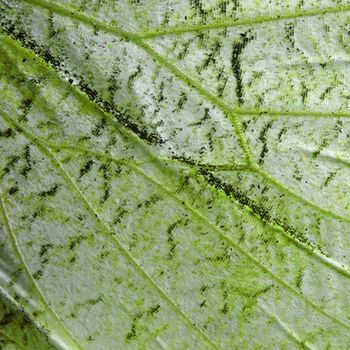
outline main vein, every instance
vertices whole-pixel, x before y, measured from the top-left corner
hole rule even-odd
[[[281,191],[287,195],[294,198],[299,201],[328,216],[335,218],[339,220],[348,221],[348,218],[344,217],[320,207],[314,203],[309,201],[303,197],[289,189],[280,183],[258,167],[250,166],[248,164],[243,167],[238,166],[237,170],[242,168],[247,171],[254,171],[264,178],[269,182],[275,186]],[[342,264],[323,255],[323,254],[313,250],[301,243],[282,228],[282,232],[295,243],[304,249],[305,249],[314,256],[318,258],[324,263],[347,277],[349,276],[349,270]],[[79,93],[79,91],[73,88],[67,83],[59,79],[57,82],[65,85],[62,87],[68,87],[76,97],[92,105],[94,109],[97,113],[107,117],[114,123],[116,121],[107,113],[103,112],[91,101],[83,94]],[[36,98],[45,106],[45,111],[51,115],[52,111],[46,103],[46,100],[42,98],[40,94],[36,94]],[[141,145],[144,149],[144,146],[137,137],[127,129],[124,130],[132,137],[134,141]],[[213,170],[225,169],[225,167],[217,167],[208,165]],[[47,70],[47,76],[51,76],[51,71],[43,65],[43,68]],[[158,158],[150,154],[152,161],[160,161]],[[200,164],[190,164],[186,164],[195,167],[200,168]],[[15,68],[16,64],[12,60],[11,69]],[[11,39],[7,44],[15,44]],[[19,68],[16,69],[16,74],[19,74]],[[228,167],[228,169],[234,168],[236,167]],[[85,150],[80,150],[84,152],[88,152]],[[125,159],[124,161],[119,161],[126,163]],[[173,160],[175,161],[182,161],[181,160]],[[52,144],[51,147],[55,147]]]
[[[264,170],[252,161],[252,160],[249,154],[248,156],[250,160],[247,164],[247,169],[254,171],[264,178],[268,182],[269,182],[281,191],[289,196],[294,198],[299,201],[307,205],[323,214],[334,218],[338,220],[341,220],[346,222],[350,222],[350,218],[341,215],[325,209],[310,201],[306,199],[302,196],[296,193],[280,183]],[[94,105],[95,110],[99,113],[107,116],[112,119],[110,115],[106,113],[101,112],[99,108]],[[72,92],[80,98],[84,98],[85,94],[77,94],[75,89],[72,89]],[[132,138],[139,143],[137,136]],[[9,42],[12,46],[15,42],[11,40]],[[129,136],[133,136],[133,133],[128,132]],[[50,112],[50,108],[46,108],[49,114]],[[51,72],[48,71],[48,75],[51,75]],[[91,102],[87,97],[86,100]],[[222,102],[219,99],[218,102]],[[39,95],[40,100],[42,100]]]
[[[307,200],[303,197],[289,189],[270,176],[269,174],[264,171],[262,171],[259,167],[247,165],[246,170],[251,171],[255,171],[267,181],[276,186],[279,190],[288,195],[322,213],[325,215],[332,217],[336,219],[345,221],[349,222],[349,218],[341,216],[337,214],[330,211],[324,209],[320,207],[314,203]],[[312,253],[317,256],[325,263],[329,266],[334,268],[347,277],[349,273],[348,269],[338,262],[333,260],[326,257],[322,254],[317,253],[312,250]],[[85,96],[78,93],[77,97],[82,98]],[[301,244],[298,240],[293,239],[296,243]],[[102,113],[107,116],[113,120],[107,113]],[[136,142],[140,143],[139,142],[138,138],[134,138]],[[101,111],[95,106],[96,111],[99,112]],[[284,230],[283,231],[288,237],[289,235]],[[40,93],[37,97],[41,100]],[[74,94],[75,89],[71,90]],[[14,62],[11,67],[14,68]],[[50,111],[50,108],[45,108],[49,111]],[[89,99],[88,102],[92,103]],[[307,249],[303,244],[302,246]],[[50,72],[47,73],[50,75]],[[131,136],[133,135],[129,133]]]
[[[114,26],[109,25],[97,20],[93,17],[65,7],[47,2],[43,0],[24,0],[30,3],[37,4],[63,15],[77,19],[98,27],[107,31],[115,33],[122,37],[132,41],[136,43],[146,51],[162,65],[166,67],[182,80],[186,82],[190,86],[195,88],[205,97],[226,112],[229,111],[231,115],[230,116],[233,120],[233,125],[237,124],[236,113],[234,113],[233,109],[227,106],[220,100],[216,96],[212,95],[191,78],[179,70],[170,62],[156,52],[149,46],[142,41],[140,37],[135,34],[125,32]],[[310,305],[312,305],[321,312],[344,326],[350,328],[348,325],[330,315],[318,306],[312,303],[310,300],[306,299]],[[292,287],[287,284],[283,281],[285,285],[296,293],[302,298],[305,299],[305,297]],[[269,181],[275,181],[275,186],[277,182],[264,173],[260,172],[261,175],[265,177]],[[242,136],[241,145],[247,144]],[[236,127],[236,132],[240,133],[240,129]],[[260,262],[251,257],[255,261],[262,266]],[[344,218],[337,216],[337,218],[344,220]],[[329,215],[334,213],[326,211]],[[287,189],[291,195],[292,194],[290,190]],[[198,216],[203,218],[201,214]],[[241,247],[237,246],[241,251]],[[249,257],[249,253],[245,252]],[[224,232],[223,235],[227,238]],[[250,155],[249,150],[248,151],[248,155]],[[215,228],[216,231],[220,229]],[[276,278],[280,279],[277,275]],[[319,209],[323,209],[318,207],[317,207]]]

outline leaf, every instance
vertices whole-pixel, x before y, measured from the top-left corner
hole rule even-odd
[[[349,104],[348,81],[350,5],[347,1],[273,1],[256,3],[252,1],[106,1],[0,0],[0,215],[0,347],[7,349],[347,349],[350,345],[350,270],[348,262],[350,211],[349,182]]]

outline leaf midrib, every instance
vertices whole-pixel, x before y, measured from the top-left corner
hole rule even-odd
[[[243,170],[248,171],[254,172],[259,175],[263,177],[267,181],[271,183],[278,188],[287,195],[294,198],[299,201],[309,206],[315,210],[324,214],[325,215],[335,218],[339,220],[347,221],[348,218],[340,216],[330,211],[328,211],[318,206],[304,198],[291,190],[290,190],[273,178],[266,172],[261,172],[259,168],[256,168],[252,166],[246,165]],[[336,261],[325,256],[321,253],[313,252],[324,263],[329,266],[333,268],[342,274],[348,276],[349,272],[347,268],[342,264]],[[100,114],[109,118],[112,122],[116,121],[107,113],[102,111],[91,101],[83,94],[80,91],[73,88],[66,82],[67,87],[69,87],[72,93],[77,95],[78,98],[82,98],[86,101],[93,105],[94,110]],[[133,137],[133,140],[139,144],[144,148],[144,146],[136,136],[127,129],[125,130],[129,136]],[[42,98],[39,92],[36,96],[37,100],[38,98],[46,107],[46,101]],[[156,161],[162,161],[150,153],[151,160]],[[306,247],[300,242],[294,239],[295,243],[302,245],[304,249],[308,250],[308,247]],[[47,68],[43,67],[47,70],[47,75],[51,76],[51,70]],[[282,231],[289,237],[289,233],[287,232],[281,227]],[[50,108],[46,108],[48,112],[50,112]],[[12,63],[12,67],[14,67],[15,63]],[[120,161],[121,162],[125,162],[128,160]],[[14,44],[12,40],[10,42]],[[197,166],[199,169],[200,165]],[[62,83],[64,81],[59,81]],[[262,219],[259,217],[260,221]]]
[[[349,326],[345,324],[344,324],[343,325],[347,327]],[[31,2],[37,3],[37,1],[33,1]],[[316,304],[316,308],[319,309],[319,307],[318,308]],[[338,322],[340,321],[338,320],[334,320]],[[295,292],[300,293],[298,291]],[[28,0],[24,0],[26,1]],[[76,18],[75,16],[74,18]],[[341,320],[340,322],[342,322]],[[29,0],[29,2],[30,2],[30,1]],[[215,96],[214,95],[214,97],[215,97]],[[220,102],[221,102],[221,101],[220,100]],[[342,219],[343,219],[343,218],[342,217]],[[320,311],[321,310],[319,310],[319,311]],[[329,316],[329,315],[328,314],[328,316]]]
[[[285,187],[281,184],[275,181],[272,177],[267,174],[259,174],[259,169],[257,170],[253,167],[246,164],[237,167],[228,165],[227,170],[241,170],[254,172],[258,175],[265,177],[265,180],[270,182],[277,187],[279,186],[282,191],[286,194],[324,214],[333,217],[337,214],[328,211],[322,212],[324,209],[317,206],[312,202],[310,202],[303,197]],[[320,252],[311,249],[285,231],[284,227],[281,227],[282,232],[295,243],[297,244],[327,265],[344,275],[348,277],[349,273],[349,269],[342,264],[326,256]],[[46,75],[51,76],[54,80],[59,79],[57,83],[64,84],[64,88],[66,87],[70,89],[73,94],[77,94],[77,98],[82,98],[92,104],[95,110],[102,116],[106,116],[114,123],[115,121],[109,114],[102,111],[91,101],[84,95],[67,83],[52,75],[51,70],[43,66],[47,70]],[[44,99],[42,97],[39,91],[35,95],[39,103],[40,100],[40,105],[44,105],[46,112],[50,114],[52,112]],[[129,136],[133,137],[133,140],[139,144],[144,148],[144,146],[136,136],[127,129],[125,130]],[[15,74],[22,76],[22,74],[11,59],[11,69],[15,69]],[[170,161],[172,159],[167,159],[163,160],[150,154],[150,159],[157,162]],[[206,166],[214,168],[211,170],[216,170],[225,169],[225,166],[217,167],[214,165],[210,164]],[[201,168],[201,164],[190,164],[185,162],[185,164],[197,169]],[[84,149],[80,149],[75,146],[75,150],[87,153],[88,151]],[[119,163],[128,163],[131,161],[124,159],[126,160],[118,160]],[[55,148],[55,146],[46,142],[41,139],[47,146]],[[59,146],[63,148],[69,148],[69,145],[60,144]],[[108,159],[110,157],[95,153],[100,157]],[[183,162],[181,159],[175,159],[171,161]],[[347,218],[340,217],[341,220],[347,220]],[[113,162],[117,160],[112,157]],[[259,221],[263,220],[258,216]],[[5,51],[2,55],[6,55]],[[133,160],[134,165],[138,165],[134,162]],[[10,43],[14,43],[11,40]]]
[[[253,157],[243,133],[241,124],[236,110],[226,104],[203,87],[195,80],[188,76],[180,70],[172,63],[162,56],[151,47],[143,42],[137,34],[126,32],[115,26],[104,23],[91,16],[66,7],[49,2],[45,0],[23,0],[29,3],[33,3],[70,18],[77,19],[86,23],[100,28],[106,31],[116,34],[121,37],[131,41],[144,50],[152,57],[159,62],[160,66],[162,66],[188,85],[198,91],[201,95],[223,111],[224,115],[229,118],[233,125],[240,145],[246,158],[248,165],[268,181],[284,192],[305,204],[306,204],[322,213],[335,219],[350,222],[350,217],[346,217],[325,209],[299,195],[279,182],[253,161]]]

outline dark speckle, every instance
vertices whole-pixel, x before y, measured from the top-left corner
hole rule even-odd
[[[47,196],[51,197],[56,195],[58,190],[60,186],[59,184],[54,184],[56,185],[52,186],[49,190],[40,192],[39,194],[38,192],[38,196],[43,197],[47,197]]]
[[[91,160],[89,160],[81,167],[80,172],[79,179],[83,176],[90,171],[94,163],[94,161],[90,159]]]
[[[241,34],[240,40],[234,42],[232,50],[231,63],[232,70],[235,78],[236,80],[236,91],[238,102],[240,105],[244,103],[243,96],[242,71],[241,68],[241,57],[242,52],[246,46],[246,45],[253,39],[248,36],[248,32]]]

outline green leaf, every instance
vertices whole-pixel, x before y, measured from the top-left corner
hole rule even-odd
[[[0,349],[346,349],[350,347],[350,271],[348,253],[350,245],[349,149],[350,145],[349,103],[350,3],[342,0],[270,1],[216,1],[186,0],[168,1],[0,0]]]

